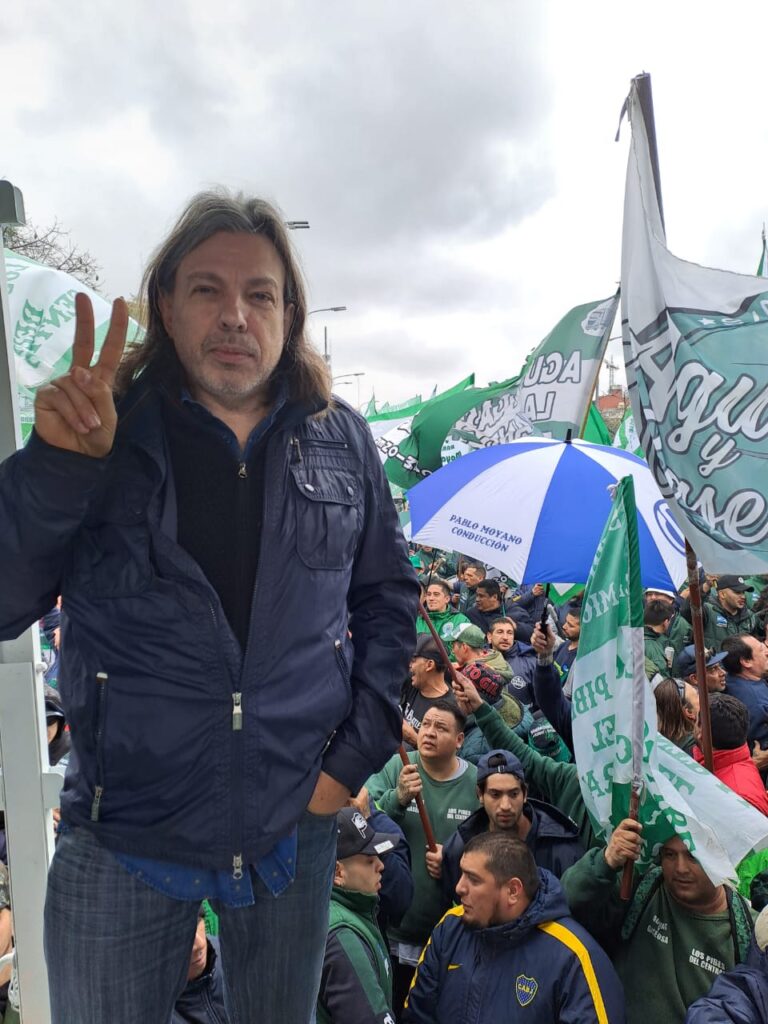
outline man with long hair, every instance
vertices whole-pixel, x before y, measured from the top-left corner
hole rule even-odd
[[[310,1021],[317,996],[333,871],[336,813],[400,742],[399,690],[414,643],[418,589],[376,450],[363,418],[331,395],[328,368],[307,341],[305,289],[283,220],[269,203],[213,190],[193,198],[149,264],[145,279],[147,337],[123,356],[127,324],[126,303],[117,299],[106,339],[95,363],[93,313],[87,297],[79,295],[71,369],[36,393],[35,429],[27,446],[0,467],[0,639],[14,638],[63,596],[60,684],[75,751],[61,801],[62,832],[51,868],[46,908],[46,950],[54,1021],[98,1024],[167,1019],[184,984],[200,899],[209,898],[218,912],[228,1012],[234,1021]]]

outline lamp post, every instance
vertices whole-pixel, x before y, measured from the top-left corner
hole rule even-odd
[[[354,382],[345,378],[357,378],[357,408],[360,409],[360,378],[365,375],[365,371],[358,371],[345,374],[343,374],[333,378],[333,383],[340,382],[343,384],[351,384]]]
[[[308,311],[307,317],[320,312],[340,312],[348,310],[345,305],[337,305],[339,306],[324,307],[318,308]],[[330,353],[328,348],[327,329],[327,325],[324,325],[324,347],[323,356],[327,366],[331,368],[331,362]]]

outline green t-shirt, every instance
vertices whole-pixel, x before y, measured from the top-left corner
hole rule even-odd
[[[705,916],[687,912],[669,896],[664,885],[660,885],[644,909],[629,941],[620,945],[613,962],[625,988],[628,1024],[683,1024],[688,1005],[708,992],[716,976],[736,965],[734,945],[728,912]]]
[[[389,927],[389,938],[415,945],[424,944],[444,911],[440,882],[428,875],[425,862],[426,842],[420,817],[414,800],[404,809],[398,802],[396,793],[397,781],[403,765],[398,753],[390,759],[381,771],[368,779],[366,785],[371,799],[402,828],[411,851],[414,897],[411,905],[397,928]],[[408,755],[410,762],[418,765],[423,786],[422,795],[437,844],[443,844],[451,837],[458,827],[479,805],[476,793],[476,767],[470,763],[462,762],[465,766],[461,774],[447,781],[434,781],[424,771],[418,754],[415,750]]]

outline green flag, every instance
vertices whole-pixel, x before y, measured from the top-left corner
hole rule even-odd
[[[630,405],[626,410],[613,441],[613,446],[630,452],[642,458],[645,458],[644,452],[640,443],[635,426],[632,410]]]
[[[375,394],[372,393],[370,400],[362,412],[363,416],[367,419],[371,419],[377,415],[377,411],[375,399]]]
[[[518,376],[494,387],[473,406],[467,409],[453,425],[441,446],[443,463],[477,448],[506,443],[514,439],[532,434],[564,439],[569,428],[575,437],[580,434],[613,323],[618,303],[618,294],[610,298],[577,306],[570,310],[531,353]],[[420,464],[426,470],[437,468],[428,463],[419,450]]]
[[[466,402],[465,393],[473,391],[474,373],[433,399],[396,412],[380,414],[368,421],[377,445],[388,479],[392,482],[406,489],[412,486],[422,478],[418,470],[418,442],[417,425],[424,416],[429,416],[432,411],[443,405],[452,410],[456,403]],[[453,413],[449,412],[446,422],[452,422]],[[439,461],[439,448],[435,457]]]
[[[586,425],[581,435],[581,438],[592,443],[610,446],[611,442],[610,436],[607,427],[594,402],[590,404]]]
[[[638,532],[633,479],[625,476],[617,486],[613,506],[594,559],[583,600],[578,654],[572,671],[573,687],[572,705],[574,746],[583,798],[595,826],[606,838],[628,813],[633,778],[641,784],[638,817],[643,826],[641,868],[648,866],[661,844],[678,834],[715,884],[736,876],[736,866],[750,850],[768,846],[768,819],[695,762],[689,755],[657,733],[655,701],[644,670],[643,597],[640,573]]]
[[[765,226],[763,226],[762,235],[762,250],[757,272],[757,277],[768,277],[768,244],[766,241],[766,235]]]

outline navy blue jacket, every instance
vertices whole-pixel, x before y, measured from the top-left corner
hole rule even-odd
[[[534,703],[533,678],[537,663],[537,655],[531,645],[515,640],[512,647],[503,654],[513,672],[512,680],[508,683],[506,688],[509,693],[525,705],[529,706]]]
[[[533,1024],[623,1024],[625,1017],[623,988],[609,960],[595,940],[568,915],[568,908],[558,880],[546,871],[539,868],[540,888],[524,914],[510,923],[478,930],[467,928],[462,921],[463,907],[450,909],[433,931],[419,964],[402,1019],[403,1024],[472,1024],[518,1020]]]
[[[585,853],[577,826],[567,815],[549,803],[530,798],[524,805],[525,816],[533,823],[525,840],[538,866],[551,872],[558,878]],[[457,900],[455,889],[461,874],[460,861],[467,843],[475,836],[488,831],[489,821],[486,811],[482,806],[462,822],[443,848],[441,882],[446,909]]]
[[[760,953],[753,947],[747,963],[737,965],[731,970],[717,976],[708,995],[696,1000],[689,1008],[685,1018],[685,1024],[764,1024],[768,1019],[768,951]]]
[[[554,665],[541,665],[537,663],[533,678],[533,688],[535,700],[539,707],[566,745],[571,753],[574,754],[574,747],[572,723],[572,712],[571,701],[563,694],[563,683],[559,673]]]
[[[118,433],[110,456],[98,460],[48,446],[34,432],[26,447],[0,465],[0,639],[13,638],[48,611],[62,592],[61,690],[74,749],[60,804],[64,822],[91,829],[107,846],[125,853],[218,869],[256,862],[293,828],[310,799],[321,768],[354,792],[387,760],[402,738],[398,693],[414,646],[418,588],[376,449],[364,419],[340,401],[321,419],[288,404],[265,439],[265,491],[257,583],[252,603],[248,645],[243,653],[226,619],[218,595],[194,560],[176,541],[176,506],[162,419],[162,395],[140,379],[120,405]]]
[[[199,977],[188,982],[176,1002],[170,1024],[228,1024],[224,1003],[223,978],[217,955],[219,951],[218,938],[208,937],[208,955],[205,969]]]
[[[411,867],[411,854],[405,835],[401,827],[372,803],[368,820],[374,831],[386,834],[397,834],[400,838],[400,843],[383,858],[384,868],[381,878],[381,888],[379,892],[378,924],[385,936],[388,927],[397,927],[410,906],[413,899],[414,888]]]
[[[768,686],[766,682],[746,679],[740,676],[727,674],[725,685],[725,692],[741,701],[747,707],[749,714],[748,741],[751,749],[757,739],[762,749],[768,748]]]

